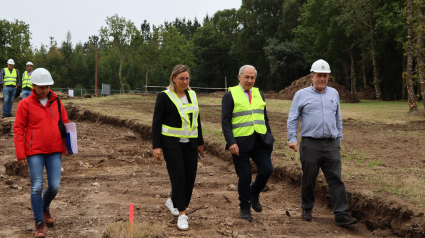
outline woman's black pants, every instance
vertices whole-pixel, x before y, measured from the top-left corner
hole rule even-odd
[[[164,158],[165,159],[172,187],[172,193],[171,198],[173,202],[174,207],[181,211],[185,211],[189,205],[191,198],[194,184],[196,177],[198,158],[198,152],[197,148],[192,148],[190,143],[179,143],[179,146],[175,149],[163,148]]]

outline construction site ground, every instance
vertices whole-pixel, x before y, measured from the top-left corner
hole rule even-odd
[[[60,191],[51,206],[51,212],[56,221],[56,227],[47,229],[47,237],[101,237],[108,224],[128,221],[129,204],[133,203],[135,208],[134,223],[148,222],[160,224],[168,237],[400,237],[423,237],[423,206],[421,202],[403,195],[403,188],[394,187],[394,192],[375,186],[381,181],[375,175],[391,173],[401,181],[406,177],[418,177],[425,167],[424,144],[425,121],[421,118],[417,123],[401,124],[385,124],[369,123],[351,118],[344,118],[344,140],[342,145],[343,165],[343,180],[346,185],[352,214],[361,221],[350,227],[338,227],[334,223],[326,182],[321,174],[317,182],[316,199],[312,222],[301,220],[300,176],[301,172],[298,154],[288,151],[286,141],[287,108],[272,110],[268,113],[272,130],[276,139],[272,160],[275,170],[260,198],[264,208],[262,214],[252,211],[253,219],[252,223],[240,219],[237,189],[237,178],[229,151],[225,151],[220,127],[221,109],[219,96],[200,96],[201,120],[205,130],[206,152],[204,157],[199,160],[197,176],[191,203],[187,211],[190,227],[189,231],[179,231],[176,226],[177,218],[172,216],[164,204],[170,193],[171,187],[164,160],[158,161],[153,158],[150,127],[156,95],[138,95],[116,96],[112,100],[96,99],[82,99],[64,100],[70,120],[77,123],[79,154],[62,158],[62,179]],[[30,201],[30,179],[25,176],[10,176],[4,167],[0,169],[0,185],[2,189],[0,196],[0,237],[33,237],[34,225]],[[6,133],[0,134],[0,162],[4,163],[16,160],[13,141],[13,130]],[[272,104],[278,104],[285,100],[274,100]],[[255,166],[253,166],[253,180],[255,177]]]

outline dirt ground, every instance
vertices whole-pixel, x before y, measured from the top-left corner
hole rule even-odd
[[[362,221],[350,227],[339,227],[334,225],[334,221],[326,194],[319,189],[316,204],[313,213],[313,221],[307,223],[301,219],[299,184],[282,175],[286,173],[299,173],[301,168],[288,168],[287,172],[278,166],[280,160],[287,159],[287,155],[274,153],[272,159],[276,169],[260,199],[264,208],[262,213],[253,213],[253,223],[239,219],[237,187],[237,178],[233,165],[229,160],[229,152],[224,152],[224,146],[213,144],[207,144],[205,156],[198,162],[198,172],[192,199],[188,212],[190,230],[185,232],[177,231],[176,220],[163,205],[170,193],[170,184],[164,161],[156,161],[152,155],[150,137],[148,128],[134,126],[131,121],[104,117],[93,118],[90,113],[78,114],[78,109],[68,107],[71,118],[77,125],[79,140],[79,155],[64,157],[62,161],[63,172],[60,192],[50,207],[57,226],[46,230],[48,237],[100,237],[107,224],[115,222],[128,220],[128,205],[134,202],[135,210],[135,223],[145,221],[161,224],[168,237],[396,237],[391,230],[375,229],[377,220],[361,218],[365,214],[379,211],[372,211],[366,207],[356,209],[352,206],[353,214]],[[3,191],[0,195],[0,237],[31,237],[34,231],[33,217],[30,205],[30,179],[6,175],[5,168],[0,168],[0,185]],[[373,133],[368,133],[371,129],[352,121],[346,121],[344,127],[347,131],[347,143],[362,141],[355,146],[365,149],[372,141],[383,147],[381,151],[370,149],[371,156],[386,152],[398,155],[392,160],[395,164],[404,154],[392,148],[393,144],[385,145],[386,141],[377,139]],[[4,163],[15,160],[13,137],[10,133],[0,135],[0,162]],[[269,113],[272,128],[276,128],[275,137],[282,138],[286,135],[286,121],[284,113]],[[366,186],[363,182],[353,179],[345,182],[347,187]],[[153,105],[127,105],[139,110],[152,110]],[[411,150],[412,159],[420,161],[420,150]],[[202,121],[217,121],[218,113],[211,117],[203,117]],[[388,126],[377,130],[399,130],[401,128]],[[205,110],[220,110],[212,106]],[[350,200],[358,199],[349,194]],[[425,131],[423,127],[413,129]],[[400,142],[393,140],[394,145]],[[85,119],[80,121],[76,118]],[[375,217],[380,220],[380,216]]]

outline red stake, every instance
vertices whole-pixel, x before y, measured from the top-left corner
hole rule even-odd
[[[130,204],[129,211],[130,209],[129,214],[129,237],[132,237],[133,229],[133,218],[134,204]]]

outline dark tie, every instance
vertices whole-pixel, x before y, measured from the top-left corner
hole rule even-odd
[[[251,105],[251,103],[252,96],[250,90],[245,90],[245,91],[248,95],[249,101]]]

